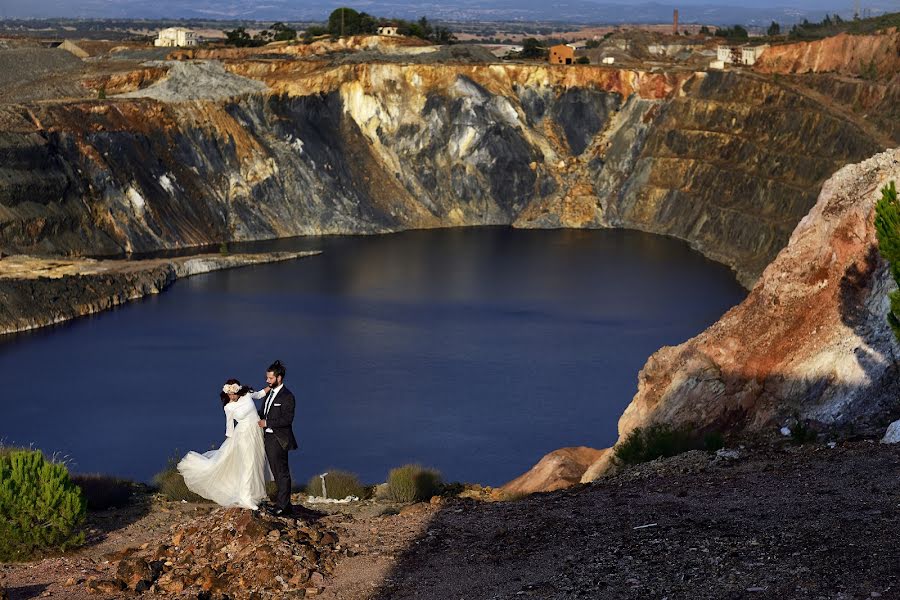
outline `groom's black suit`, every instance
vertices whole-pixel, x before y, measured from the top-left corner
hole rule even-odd
[[[283,385],[269,404],[267,395],[260,410],[260,418],[266,421],[264,440],[265,452],[277,486],[276,508],[286,511],[290,508],[291,478],[288,457],[288,452],[298,448],[292,428],[295,410],[295,399],[292,393]],[[266,413],[267,404],[269,409]]]

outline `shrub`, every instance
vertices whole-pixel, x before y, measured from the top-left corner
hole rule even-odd
[[[80,491],[70,479],[65,465],[48,461],[39,450],[10,451],[0,456],[0,561],[6,561],[26,559],[44,551],[53,550],[63,551],[83,543],[85,535],[77,530],[84,520],[86,509],[86,502]]]
[[[416,464],[409,464],[391,470],[388,476],[388,488],[390,498],[395,501],[402,502],[424,501],[441,492],[441,477],[438,471],[432,469],[428,469]]]
[[[618,462],[628,465],[651,461],[658,458],[674,456],[692,450],[714,451],[724,446],[722,434],[715,432],[709,432],[702,436],[690,428],[674,429],[667,425],[658,424],[643,428],[639,427],[630,432],[626,438],[614,446],[614,456]]]
[[[814,442],[818,439],[818,434],[815,430],[802,420],[799,413],[795,411],[794,416],[795,423],[790,429],[791,442],[796,445],[802,445],[808,442]]]
[[[325,479],[327,498],[342,499],[352,495],[361,498],[366,498],[366,488],[360,482],[357,475],[349,472],[338,470],[328,470]],[[308,495],[322,497],[322,481],[320,475],[314,475],[308,482],[306,490]]]
[[[127,505],[131,498],[134,485],[129,481],[105,475],[96,474],[75,474],[71,476],[72,482],[80,488],[82,496],[84,496],[88,510],[95,511],[121,507]]]
[[[589,57],[585,56],[580,56],[582,57],[578,57],[575,61],[575,64],[590,64],[590,60]]]
[[[206,503],[210,501],[189,490],[184,481],[183,476],[177,471],[177,464],[180,459],[176,458],[170,458],[165,469],[154,476],[153,480],[158,489],[159,493],[169,500],[176,501],[184,500],[189,502]]]
[[[894,181],[892,181],[882,189],[882,197],[876,204],[876,210],[875,225],[880,253],[889,264],[893,279],[900,287],[900,203]],[[896,337],[900,342],[900,290],[895,290],[889,296],[890,304],[887,319]]]

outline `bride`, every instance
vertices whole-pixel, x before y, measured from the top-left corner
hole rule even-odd
[[[266,498],[265,482],[268,472],[264,449],[262,429],[257,425],[259,417],[249,388],[240,384],[237,379],[229,379],[222,389],[221,397],[226,417],[226,438],[219,448],[201,454],[191,451],[177,464],[177,470],[181,473],[188,488],[193,492],[223,506],[237,506],[257,511],[259,501]]]

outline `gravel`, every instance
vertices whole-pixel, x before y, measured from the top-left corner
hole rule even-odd
[[[152,61],[143,64],[147,66],[169,67],[169,71],[167,76],[149,87],[117,96],[121,98],[132,98],[147,97],[166,102],[173,102],[199,100],[218,100],[240,95],[265,91],[268,87],[262,82],[246,78],[226,71],[222,63],[215,61]]]

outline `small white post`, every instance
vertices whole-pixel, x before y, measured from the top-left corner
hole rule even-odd
[[[325,479],[328,473],[327,472],[322,474],[321,473],[320,477],[322,484],[322,496],[323,498],[327,498],[326,480]]]

